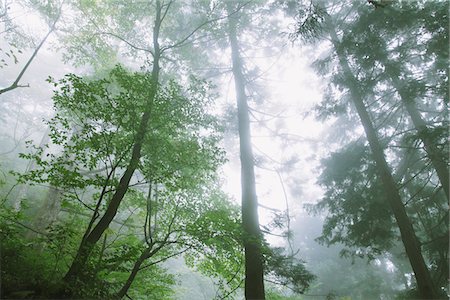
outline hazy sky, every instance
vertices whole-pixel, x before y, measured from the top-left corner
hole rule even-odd
[[[268,161],[274,160],[269,167],[281,170],[283,165],[275,163],[284,161],[293,154],[299,159],[289,174],[256,168],[257,191],[259,200],[262,205],[280,210],[286,209],[286,198],[289,203],[291,216],[302,207],[303,203],[316,201],[320,195],[320,189],[315,185],[316,169],[320,155],[318,143],[325,126],[314,120],[313,116],[303,117],[321,97],[322,82],[309,66],[316,54],[312,48],[302,48],[287,41],[283,49],[267,58],[263,57],[250,59],[246,63],[259,68],[262,74],[257,82],[265,88],[263,103],[259,106],[249,104],[264,114],[254,113],[259,119],[267,119],[266,128],[257,123],[252,123],[253,149],[256,158],[265,156]],[[43,117],[48,117],[51,113],[51,86],[44,81],[49,76],[60,79],[65,73],[81,71],[62,63],[61,54],[54,51],[56,43],[55,37],[51,36],[21,80],[22,84],[30,84],[30,88],[17,89],[2,96],[7,101],[20,102],[25,114],[33,114],[39,124]],[[236,201],[240,202],[240,171],[238,149],[235,145],[228,154],[229,162],[224,166],[225,190],[232,195]],[[15,16],[26,32],[32,32],[38,41],[45,33],[45,27],[32,11],[25,11],[16,5],[12,5],[10,13]],[[19,57],[19,64],[1,70],[4,75],[0,80],[0,86],[10,85],[32,52],[26,51]],[[219,105],[226,103],[234,105],[234,89],[231,72],[223,78],[222,99],[218,101]],[[261,224],[269,223],[272,214],[269,210],[261,208],[260,213]],[[290,139],[283,143],[273,138],[273,134],[270,130],[285,134]],[[32,136],[38,140],[45,127],[42,123],[41,130]],[[291,194],[291,189],[298,192]],[[276,119],[270,115],[277,115]],[[38,107],[33,103],[39,103]]]

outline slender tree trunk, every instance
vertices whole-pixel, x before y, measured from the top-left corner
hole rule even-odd
[[[409,260],[415,275],[419,291],[421,295],[424,299],[436,299],[438,298],[428,269],[422,254],[420,244],[415,234],[414,229],[403,204],[393,176],[384,156],[384,151],[378,139],[377,134],[363,101],[363,93],[359,88],[357,79],[354,76],[346,59],[345,54],[339,44],[337,35],[332,26],[330,26],[331,39],[338,56],[340,64],[349,83],[349,88],[352,100],[364,128],[371,150],[374,159],[390,206],[396,219],[397,224],[400,230],[402,240]]]
[[[148,249],[144,250],[138,259],[135,263],[131,272],[125,283],[120,290],[116,295],[117,299],[121,299],[125,296],[132,284],[139,271],[142,264],[148,257],[151,250],[151,248],[146,248]]]
[[[449,201],[449,172],[447,164],[444,157],[444,153],[441,153],[433,141],[428,134],[428,128],[426,123],[423,119],[415,104],[413,99],[410,99],[405,93],[398,78],[391,75],[391,80],[395,89],[396,89],[400,96],[402,102],[408,113],[417,132],[419,137],[423,143],[426,152],[435,170],[448,201]],[[394,74],[389,71],[389,67],[385,65],[387,70],[386,70],[388,74]]]
[[[134,144],[132,150],[132,155],[127,167],[119,182],[115,192],[102,217],[92,230],[85,237],[81,242],[76,256],[64,278],[64,282],[69,285],[74,283],[78,280],[81,280],[81,274],[84,267],[94,246],[108,227],[117,213],[120,204],[124,196],[128,189],[130,181],[139,163],[141,156],[141,152],[148,126],[152,109],[152,105],[157,92],[157,88],[159,77],[160,66],[159,68],[160,50],[158,40],[161,22],[161,9],[160,2],[156,1],[156,17],[153,32],[153,40],[154,52],[152,74],[152,84],[150,87],[150,95],[144,112],[141,118],[139,127],[134,140]]]
[[[245,92],[245,80],[243,74],[243,67],[239,52],[236,28],[238,20],[238,14],[233,13],[232,4],[229,0],[227,3],[228,14],[231,15],[228,19],[229,31],[229,37],[232,55],[232,69],[234,77],[237,101],[238,115],[238,122],[240,145],[241,177],[242,200],[242,220],[244,236],[243,240],[245,251],[245,295],[246,299],[265,299],[264,282],[264,275],[261,246],[262,236],[259,226],[258,213],[258,203],[256,193],[254,167],[254,159],[252,151],[250,125],[247,98]]]
[[[141,265],[148,259],[152,257],[158,253],[162,248],[166,246],[170,235],[170,233],[168,233],[165,238],[163,242],[161,242],[156,248],[154,243],[150,243],[146,249],[144,249],[140,256],[135,263],[131,272],[125,283],[120,290],[116,295],[117,298],[120,299],[124,297],[128,291],[138,273],[141,269]],[[161,262],[171,257],[169,256],[165,259],[158,261]],[[154,262],[149,265],[156,264],[158,262]]]

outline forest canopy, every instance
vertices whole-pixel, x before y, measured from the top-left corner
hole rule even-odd
[[[175,0],[79,1],[65,0],[0,0],[0,281],[0,299],[343,299],[448,299],[449,193],[448,103],[449,1],[377,1],[261,0],[255,1]]]

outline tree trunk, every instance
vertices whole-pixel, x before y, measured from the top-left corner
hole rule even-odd
[[[141,118],[139,127],[134,140],[134,144],[132,150],[132,155],[127,167],[119,182],[115,192],[103,215],[92,231],[85,235],[85,237],[81,242],[76,256],[64,278],[64,282],[68,285],[72,284],[81,279],[81,274],[91,252],[94,246],[108,227],[117,213],[120,204],[124,196],[128,189],[130,181],[139,163],[141,156],[141,151],[148,127],[154,99],[156,95],[160,69],[159,65],[160,51],[158,39],[161,22],[161,8],[158,0],[156,3],[156,17],[153,32],[153,40],[154,52],[152,74],[152,83],[150,87],[150,95],[144,112]]]
[[[240,146],[242,205],[243,240],[245,252],[245,295],[246,299],[265,299],[264,282],[264,275],[261,246],[262,236],[259,226],[258,213],[258,203],[256,193],[254,167],[254,159],[252,151],[250,125],[247,98],[245,92],[245,80],[243,74],[243,65],[240,57],[236,30],[236,26],[238,21],[238,14],[233,12],[232,4],[229,0],[227,3],[229,32],[229,38],[231,47],[232,59],[232,69],[234,78],[237,101],[238,115],[238,122]]]
[[[417,132],[419,137],[423,143],[426,152],[436,172],[438,177],[447,199],[449,202],[449,172],[447,164],[444,157],[444,153],[440,153],[440,152],[433,141],[428,134],[428,128],[416,106],[413,99],[409,99],[402,87],[398,79],[391,75],[391,80],[395,89],[396,89],[400,96],[402,102],[408,113]],[[389,67],[385,65],[388,74],[394,74],[389,71]]]
[[[337,35],[332,26],[330,31],[331,39],[338,56],[340,64],[349,83],[350,94],[362,124],[371,149],[372,154],[385,190],[386,195],[400,231],[402,240],[409,260],[415,275],[419,292],[424,299],[438,299],[437,295],[435,291],[431,276],[421,252],[420,244],[416,236],[411,222],[407,214],[390,169],[386,161],[383,148],[378,139],[377,134],[369,115],[363,102],[363,92],[359,89],[357,80],[354,76],[346,59],[345,54],[339,44]]]
[[[167,245],[167,240],[169,239],[170,233],[166,235],[166,236],[163,242],[161,243],[155,248],[153,243],[149,244],[147,248],[143,250],[143,251],[138,259],[135,263],[131,272],[125,283],[121,289],[116,295],[117,298],[120,299],[124,297],[128,291],[130,287],[141,268],[141,266],[144,262],[146,260],[152,257],[160,251],[164,247]],[[156,264],[158,262],[154,262],[149,265]],[[166,259],[170,258],[172,256],[168,256]],[[165,260],[165,259],[158,261],[161,262]]]
[[[142,264],[148,258],[151,248],[147,248],[147,249],[143,251],[143,252],[135,263],[131,272],[125,283],[120,290],[116,295],[117,299],[122,299],[126,294],[131,286],[131,285],[139,271]]]

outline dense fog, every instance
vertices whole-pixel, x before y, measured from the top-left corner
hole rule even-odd
[[[449,3],[445,1],[223,0],[0,0],[0,288],[0,299],[341,299],[448,299],[449,198],[448,105]]]

